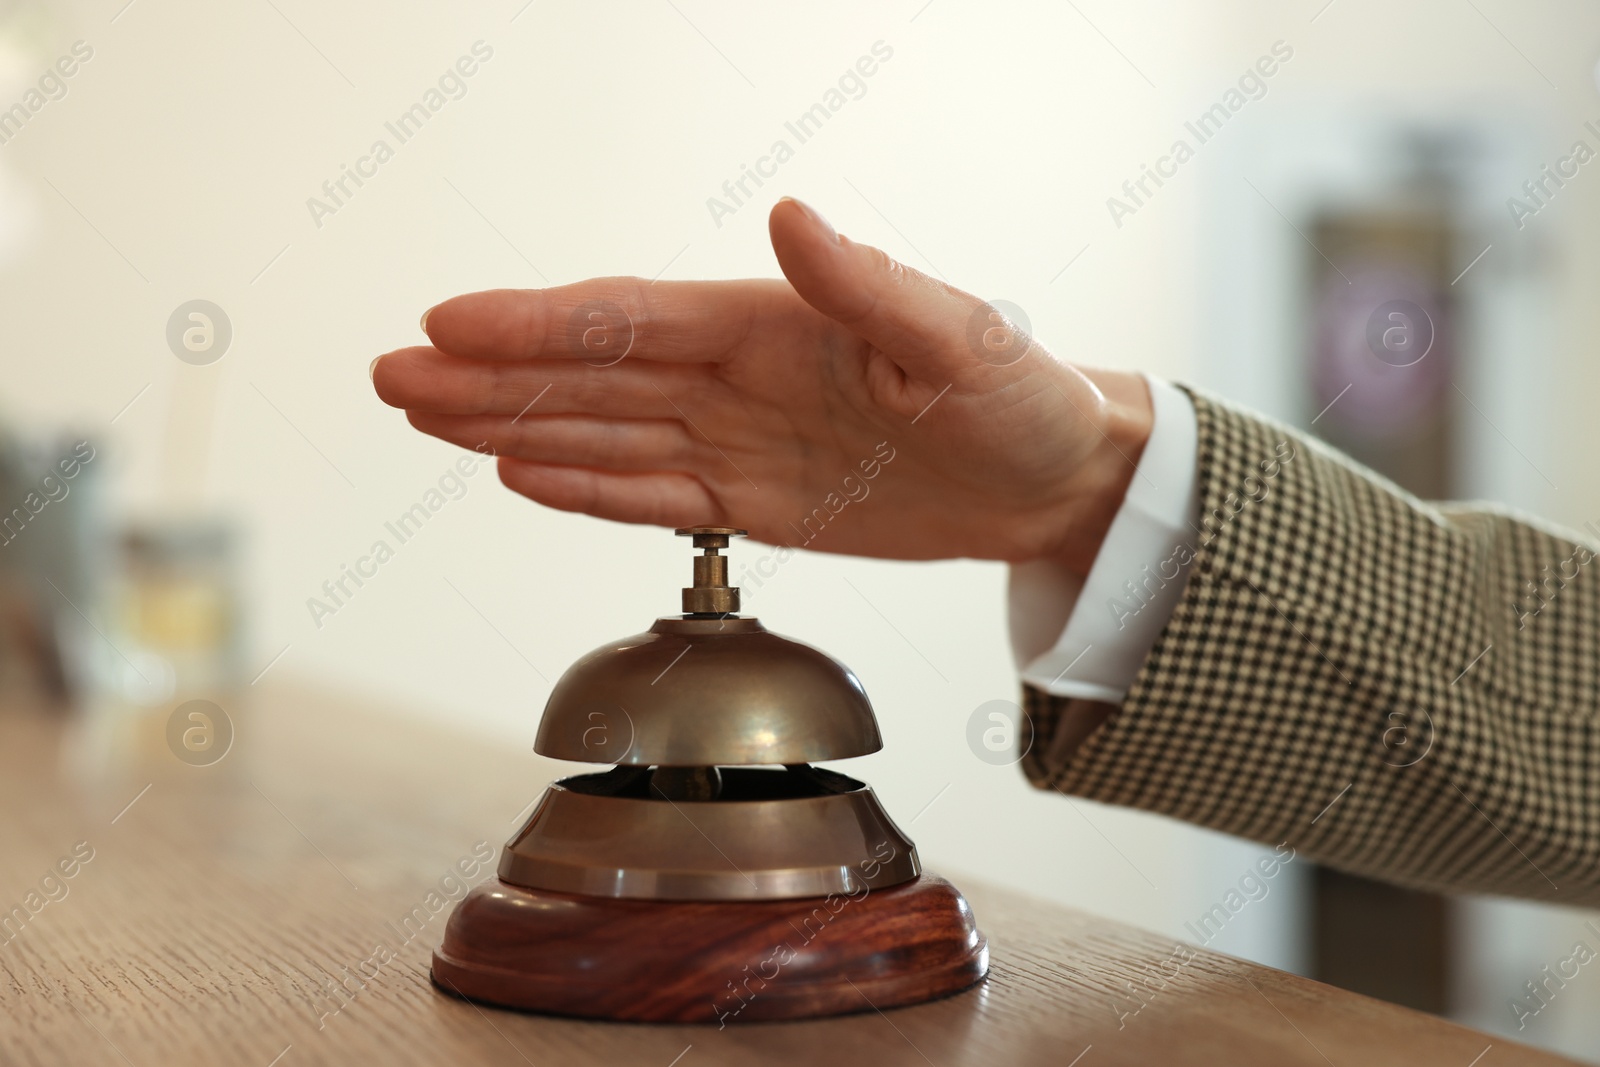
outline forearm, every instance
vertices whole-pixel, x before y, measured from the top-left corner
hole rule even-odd
[[[1182,596],[1118,709],[1029,692],[1037,737],[1024,767],[1035,784],[1169,815],[1264,842],[1291,841],[1313,859],[1400,882],[1595,903],[1600,897],[1600,764],[1600,567],[1577,565],[1576,542],[1493,511],[1426,506],[1344,459],[1270,423],[1196,395],[1200,523],[1189,552],[1180,554]],[[1554,596],[1533,597],[1526,583],[1569,560]]]

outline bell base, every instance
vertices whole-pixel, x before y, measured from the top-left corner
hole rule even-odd
[[[925,872],[908,883],[856,895],[757,901],[667,901],[585,896],[524,888],[497,881],[475,887],[454,910],[433,960],[432,979],[442,990],[474,1001],[542,1013],[633,1022],[700,1023],[813,1018],[914,1004],[958,993],[984,979],[988,969],[988,947],[963,896],[951,883]]]

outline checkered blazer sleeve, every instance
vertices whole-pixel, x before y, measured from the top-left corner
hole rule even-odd
[[[1034,785],[1147,810],[1273,845],[1285,841],[1326,865],[1411,886],[1534,897],[1600,906],[1600,568],[1590,545],[1533,520],[1491,506],[1425,503],[1317,442],[1189,388],[1197,414],[1200,526],[1190,544],[1135,576],[1123,609],[1136,611],[1140,592],[1162,581],[1186,582],[1182,598],[1119,708],[1024,690],[1034,738],[1022,765]]]

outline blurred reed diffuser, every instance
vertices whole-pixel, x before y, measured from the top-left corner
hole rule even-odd
[[[182,356],[167,385],[165,414],[145,442],[158,444],[155,489],[123,525],[117,553],[118,566],[109,601],[115,641],[128,668],[115,692],[123,709],[121,737],[111,742],[139,760],[180,773],[184,767],[210,767],[229,754],[243,681],[245,610],[241,590],[241,531],[231,518],[216,509],[209,482],[214,445],[220,368],[216,361],[195,363]]]

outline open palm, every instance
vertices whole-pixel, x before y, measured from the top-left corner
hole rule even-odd
[[[709,524],[742,526],[762,541],[826,551],[910,559],[970,557],[1019,560],[1050,556],[1085,570],[1129,482],[1148,426],[1148,398],[1138,377],[1063,365],[980,300],[839,236],[808,207],[787,199],[772,209],[772,243],[787,280],[648,283],[640,279],[606,278],[543,290],[482,292],[456,297],[430,310],[423,325],[433,345],[399,350],[375,360],[372,377],[381,399],[405,410],[415,428],[462,446],[495,451],[505,485],[545,505],[616,520],[674,526]]]

